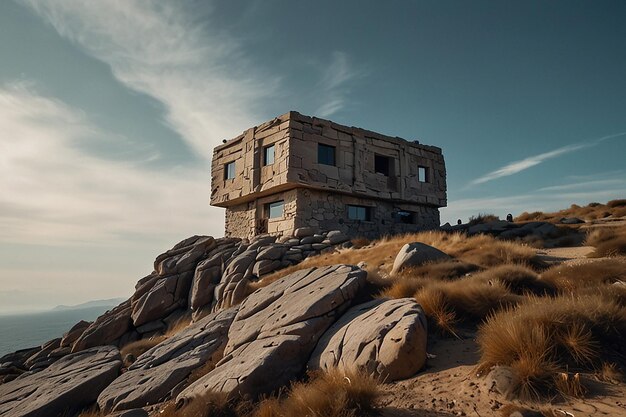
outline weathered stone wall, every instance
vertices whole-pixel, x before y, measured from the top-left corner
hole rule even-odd
[[[404,204],[358,197],[310,189],[298,189],[297,197],[298,201],[295,228],[310,226],[322,230],[339,230],[351,237],[359,237],[376,238],[388,234],[408,233],[437,228],[440,223],[439,210],[435,207],[416,204]],[[369,221],[352,220],[348,218],[348,205],[354,205],[370,207],[371,217]],[[400,210],[414,213],[414,224],[402,223],[393,215]]]
[[[372,198],[400,200],[408,202],[429,204],[440,207],[446,206],[446,173],[444,159],[440,148],[407,141],[400,138],[394,138],[358,128],[339,125],[327,120],[304,116],[296,113],[291,119],[289,138],[289,167],[287,177],[288,182],[331,191],[338,191],[356,194]],[[318,143],[335,147],[336,161],[335,167],[318,163],[317,158]],[[375,155],[387,157],[391,159],[390,176],[375,172]],[[427,173],[427,182],[420,182],[418,178],[418,166],[426,167]]]
[[[297,189],[287,190],[249,202],[230,207],[226,210],[225,219],[225,225],[226,237],[250,238],[256,235],[267,233],[280,236],[291,233],[295,229],[296,205]],[[272,219],[266,219],[265,230],[260,222],[267,217],[264,212],[268,203],[275,202],[280,200],[284,201],[283,217]]]

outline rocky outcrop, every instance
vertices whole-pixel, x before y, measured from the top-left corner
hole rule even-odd
[[[112,410],[116,411],[153,404],[171,397],[173,390],[180,390],[185,387],[184,383],[192,371],[207,364],[216,363],[221,359],[223,350],[227,340],[227,335],[229,327],[235,317],[236,309],[231,309],[210,315],[191,325],[179,333],[140,355],[127,372],[118,378],[99,395],[98,402],[101,410],[108,412]]]
[[[132,308],[131,304],[131,300],[128,300],[111,310],[98,317],[92,324],[88,326],[72,345],[72,352],[76,352],[93,347],[102,345],[115,344],[118,339],[131,329],[132,322],[131,317]]]
[[[348,371],[362,371],[388,382],[407,378],[418,372],[423,366],[426,360],[427,324],[424,312],[414,299],[403,299],[383,300],[377,299],[351,308],[322,336],[308,364],[310,370],[337,368]]]
[[[412,243],[408,243],[403,246],[397,255],[392,268],[392,275],[407,267],[418,266],[428,262],[432,262],[450,259],[451,257],[438,249],[420,242],[414,242]]]
[[[283,386],[301,374],[318,339],[349,306],[358,292],[365,284],[366,272],[352,266],[340,265],[298,271],[256,291],[243,302],[228,333],[228,340],[223,359],[214,370],[191,385],[178,396],[178,401],[188,402],[208,390],[222,392],[232,397],[257,397],[271,392]]]
[[[102,390],[117,377],[121,364],[121,359],[117,348],[110,346],[102,346],[63,357],[43,371],[24,376],[0,386],[0,417],[49,417],[74,412],[94,402]]]
[[[137,291],[133,297],[132,304],[133,308],[131,316],[135,327],[166,316],[177,309],[186,307],[188,303],[188,298],[196,267],[199,262],[205,259],[209,252],[217,246],[215,239],[209,236],[193,236],[175,245],[172,249],[157,257],[154,265],[155,271],[138,284]]]

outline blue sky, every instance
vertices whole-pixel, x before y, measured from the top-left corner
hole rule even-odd
[[[223,235],[223,210],[208,207],[211,148],[249,127],[291,110],[443,147],[447,165],[449,207],[442,211],[443,222],[481,212],[518,214],[527,210],[549,210],[626,196],[626,4],[622,1],[396,1],[388,3],[357,1],[332,2],[248,1],[233,2],[65,1],[26,0],[0,3],[0,313],[129,295],[137,279],[149,273],[152,258],[189,234]]]

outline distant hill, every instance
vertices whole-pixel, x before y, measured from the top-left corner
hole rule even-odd
[[[64,305],[58,305],[51,310],[55,311],[63,311],[84,309],[88,308],[101,307],[111,307],[116,306],[125,300],[125,298],[111,298],[113,299],[94,300],[79,304],[70,306]]]

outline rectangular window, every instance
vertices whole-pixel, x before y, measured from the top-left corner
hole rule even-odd
[[[348,205],[348,219],[353,220],[369,221],[371,218],[371,207],[352,205]]]
[[[398,211],[396,214],[396,218],[399,223],[411,224],[415,223],[414,219],[415,213],[407,211]]]
[[[224,177],[226,180],[235,178],[235,161],[225,164],[224,171]]]
[[[418,181],[423,183],[428,182],[428,171],[427,167],[422,166],[418,166]]]
[[[320,143],[318,146],[318,163],[327,165],[336,166],[336,161],[335,154],[336,148],[333,146],[325,145]]]
[[[280,201],[273,202],[266,205],[266,209],[267,217],[270,219],[281,218],[283,217],[284,207],[284,200],[280,200]]]
[[[269,145],[271,146],[267,146],[264,148],[263,165],[271,165],[274,163],[275,159],[275,149],[274,145]]]
[[[380,173],[386,176],[390,176],[391,158],[384,156],[375,154],[375,171],[376,173]]]

